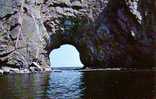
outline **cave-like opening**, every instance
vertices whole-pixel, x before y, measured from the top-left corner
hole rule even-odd
[[[75,46],[69,44],[65,44],[63,45],[62,45],[58,48],[57,49],[53,49],[50,53],[49,57],[50,59],[50,63],[52,68],[63,68],[61,67],[66,68],[64,67],[70,68],[68,67],[82,68],[84,66],[81,61],[80,59],[80,55],[78,50],[77,50]]]

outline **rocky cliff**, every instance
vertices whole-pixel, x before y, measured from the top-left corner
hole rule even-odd
[[[34,61],[43,67],[48,66],[48,54],[54,49],[59,47],[63,44],[72,44],[79,50],[81,59],[84,65],[89,67],[96,68],[100,67],[105,68],[109,67],[140,68],[150,68],[155,66],[156,54],[156,34],[155,25],[156,21],[155,14],[156,5],[154,0],[19,0],[1,0],[0,3],[0,45],[0,60],[1,66],[9,66],[25,68],[29,67]]]
[[[0,52],[0,61],[1,67],[10,66],[8,67],[23,68],[29,68],[32,63],[34,62],[41,66],[42,67],[48,67],[47,63],[48,57],[46,54],[47,53],[44,49],[46,45],[46,38],[48,38],[48,34],[46,31],[45,26],[44,28],[41,12],[41,7],[42,1],[38,0],[1,0],[0,3]]]

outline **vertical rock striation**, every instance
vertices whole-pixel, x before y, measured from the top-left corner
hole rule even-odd
[[[42,21],[41,8],[42,1],[40,0],[1,0],[0,3],[0,8],[1,6],[0,13],[0,62],[1,66],[8,66],[22,68],[28,68],[34,61],[44,67],[48,66],[46,62],[47,61],[47,57],[46,52],[44,49],[45,45],[46,47],[46,43],[45,39],[48,38],[48,35]]]

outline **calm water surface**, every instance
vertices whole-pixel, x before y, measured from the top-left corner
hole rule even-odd
[[[156,99],[156,72],[152,71],[96,71],[88,72],[70,71],[65,70],[61,72],[44,73],[32,74],[20,74],[10,75],[0,76],[0,99]]]

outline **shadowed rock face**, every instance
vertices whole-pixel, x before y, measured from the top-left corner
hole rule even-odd
[[[71,2],[62,2],[57,4],[48,0],[43,6],[47,8],[52,12],[43,11],[47,13],[43,14],[51,16],[43,21],[48,31],[52,33],[50,37],[51,38],[47,48],[50,51],[55,48],[59,47],[62,44],[68,43],[72,44],[77,47],[80,52],[82,62],[87,66],[92,67],[128,67],[145,68],[149,68],[155,65],[154,60],[155,62],[155,47],[154,49],[155,39],[154,24],[148,22],[146,21],[154,22],[154,11],[152,10],[154,6],[152,2],[148,2],[145,0],[132,0],[134,1],[129,0],[125,1],[125,0],[94,0],[83,1],[81,2],[77,1],[78,2],[81,3],[81,7],[78,9],[72,7],[73,2],[77,2],[75,1]],[[66,29],[66,21],[71,21],[72,25]],[[144,13],[150,13],[152,16],[149,15],[145,16]],[[69,12],[65,9],[71,9],[70,15]],[[67,6],[62,7],[59,5],[63,5],[64,4]],[[152,4],[152,9],[149,8]]]
[[[26,67],[30,65],[34,60],[39,62],[43,66],[47,66],[48,62],[48,54],[54,49],[59,47],[63,44],[72,44],[79,50],[81,59],[84,65],[89,67],[96,68],[100,67],[104,68],[109,67],[121,67],[128,68],[132,67],[139,68],[150,68],[155,66],[155,51],[156,38],[155,21],[156,23],[155,14],[155,8],[156,6],[153,0],[87,0],[37,0],[39,1],[31,0],[22,0],[25,2],[16,2],[19,0],[4,0],[0,2],[3,6],[0,12],[4,11],[0,15],[0,25],[2,25],[0,28],[0,48],[0,63],[3,63],[5,65],[17,65]],[[9,2],[7,5],[2,3]]]

